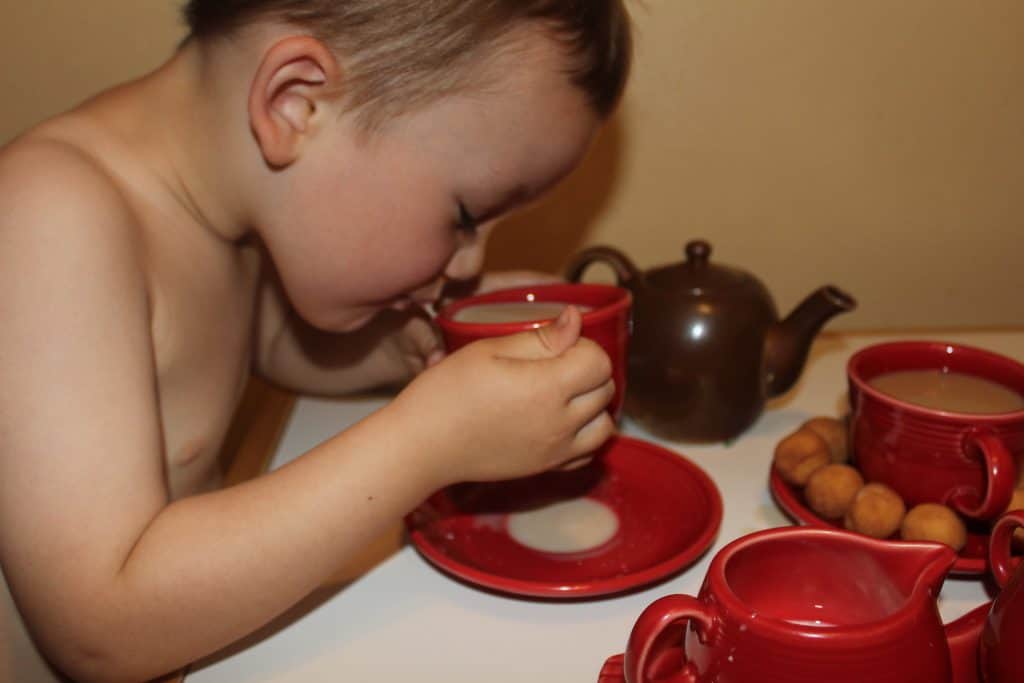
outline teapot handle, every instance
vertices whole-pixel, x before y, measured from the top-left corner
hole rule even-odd
[[[646,676],[649,665],[659,662],[663,662],[668,655],[681,654],[682,663],[675,661],[672,666],[673,671],[670,675],[655,679],[675,683],[698,683],[696,666],[686,660],[684,643],[673,646],[660,637],[669,627],[693,620],[701,638],[712,636],[715,622],[713,608],[696,598],[687,595],[676,594],[663,597],[650,604],[641,614],[631,632],[623,664],[626,683],[650,683]]]
[[[1000,588],[1006,587],[1021,561],[1011,557],[1011,546],[1014,532],[1019,528],[1024,528],[1024,510],[1013,510],[1003,515],[992,529],[989,547],[989,556],[991,571]]]
[[[596,246],[585,249],[574,256],[566,268],[566,276],[569,281],[579,282],[586,269],[594,262],[601,262],[610,266],[613,270],[619,286],[628,286],[637,281],[642,277],[641,273],[628,257],[615,248],[606,246]]]

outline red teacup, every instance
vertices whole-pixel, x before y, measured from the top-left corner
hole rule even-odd
[[[628,290],[613,286],[594,284],[552,284],[503,290],[461,299],[443,308],[437,318],[448,351],[453,352],[467,344],[480,339],[508,335],[537,328],[551,322],[551,315],[545,315],[527,320],[496,322],[478,322],[458,320],[460,313],[477,306],[495,304],[542,304],[546,303],[571,304],[584,309],[581,334],[599,344],[608,355],[612,363],[615,392],[607,410],[617,422],[620,418],[626,383],[625,364],[629,334],[632,297]]]
[[[654,602],[640,615],[630,635],[625,655],[609,659],[602,671],[602,682],[651,683],[657,681],[735,683],[805,683],[812,680],[833,683],[904,683],[910,681],[951,682],[958,662],[973,659],[977,641],[966,636],[979,620],[974,612],[944,628],[934,600],[956,555],[950,548],[938,544],[883,541],[839,530],[786,527],[754,533],[731,542],[713,558],[698,597],[671,594]]]
[[[1017,510],[1005,514],[994,526],[990,542],[990,562],[992,573],[1002,590],[992,605],[981,639],[979,658],[983,679],[988,683],[1018,683],[1024,680],[1024,657],[1021,652],[1021,646],[1024,642],[1024,568],[1020,568],[1020,560],[1011,557],[1011,543],[1014,530],[1024,527],[1024,510]]]
[[[1024,395],[1024,365],[995,353],[963,345],[924,341],[883,343],[863,349],[852,356],[847,367],[851,408],[851,443],[855,461],[867,480],[885,483],[901,495],[909,507],[925,502],[946,503],[967,517],[987,520],[1004,512],[1010,501],[1016,478],[1015,455],[1024,455],[1024,410],[991,414],[961,413],[929,408],[899,400],[874,388],[869,382],[882,374],[908,370],[945,370],[987,379]]]

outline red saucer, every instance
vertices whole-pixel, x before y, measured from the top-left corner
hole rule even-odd
[[[647,442],[619,436],[612,439],[590,466],[569,472],[551,472],[523,479],[489,484],[461,484],[439,491],[406,519],[412,543],[424,558],[439,568],[467,582],[504,593],[545,598],[577,598],[613,594],[648,584],[674,574],[697,559],[712,544],[722,519],[721,497],[710,477],[683,456]],[[516,542],[506,531],[506,518],[511,513],[584,496],[608,506],[619,518],[617,534],[600,546],[577,553],[551,553],[533,549]]]
[[[843,528],[839,521],[827,520],[818,516],[806,504],[802,494],[798,488],[789,484],[779,476],[773,466],[770,475],[769,487],[776,504],[793,520],[807,526],[827,528]],[[985,574],[988,569],[988,551],[989,535],[981,523],[969,523],[967,543],[959,554],[959,558],[952,567],[950,574],[961,576],[975,576]]]

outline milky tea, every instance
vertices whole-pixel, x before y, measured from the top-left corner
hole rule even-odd
[[[894,398],[926,408],[950,412],[987,415],[1014,412],[1024,409],[1024,396],[1009,388],[993,381],[970,374],[929,369],[898,371],[881,374],[868,382],[872,387]]]
[[[469,306],[458,311],[453,315],[453,320],[457,322],[485,324],[538,321],[555,319],[568,304],[563,302],[518,302],[511,302],[489,303]],[[576,308],[582,313],[589,311],[590,307],[575,304]]]

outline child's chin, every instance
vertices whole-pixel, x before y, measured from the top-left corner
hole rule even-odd
[[[380,310],[373,309],[373,310],[354,312],[349,316],[341,318],[335,323],[331,325],[331,331],[342,333],[347,333],[356,331],[364,327],[374,319]]]

